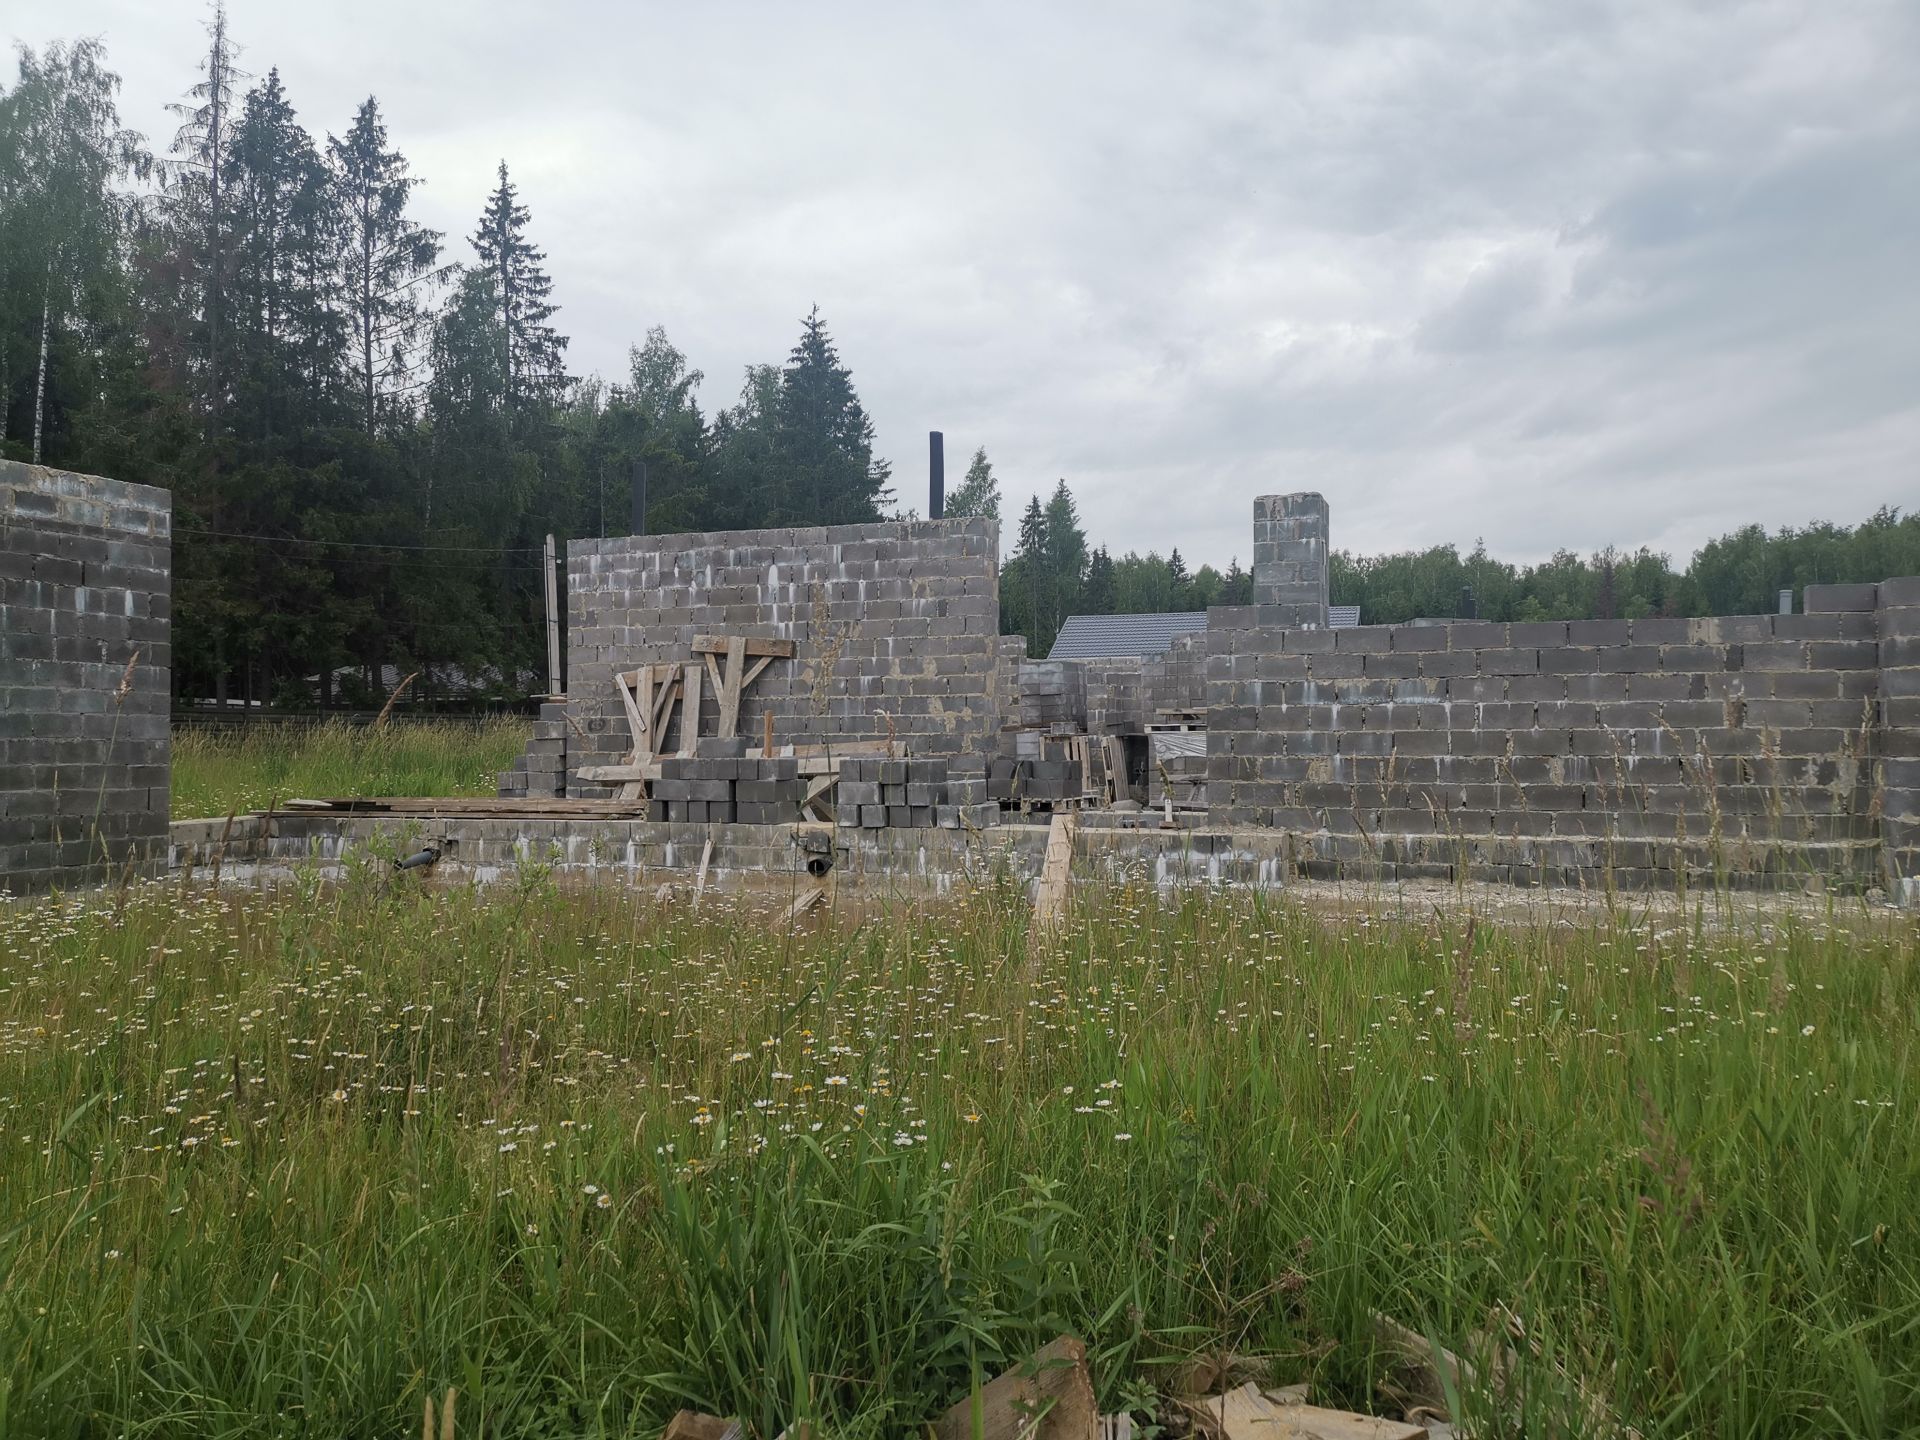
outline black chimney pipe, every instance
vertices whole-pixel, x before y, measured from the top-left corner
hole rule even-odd
[[[1473,620],[1477,618],[1477,603],[1472,586],[1463,586],[1460,593],[1459,617],[1468,620]]]
[[[647,534],[647,479],[646,462],[642,459],[634,461],[631,469],[632,505],[631,521],[632,527],[631,533],[635,535]]]
[[[929,431],[929,518],[938,520],[944,517],[945,497],[944,474],[944,442],[943,431]]]

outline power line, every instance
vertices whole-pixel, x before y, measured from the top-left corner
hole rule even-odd
[[[279,545],[289,544],[364,549],[483,554],[517,554],[540,555],[544,547],[449,546],[408,544],[381,542],[360,542],[213,531],[175,525],[174,533],[210,538],[261,542]]]

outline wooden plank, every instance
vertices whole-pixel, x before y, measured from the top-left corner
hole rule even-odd
[[[750,656],[764,656],[778,658],[790,658],[795,654],[796,646],[793,640],[750,637],[713,636],[695,636],[690,649],[697,654],[725,654],[733,639],[743,639],[745,646],[745,653]]]
[[[713,842],[710,836],[704,843],[698,867],[695,890],[696,901],[703,895],[713,850]]]
[[[783,914],[783,923],[789,924],[822,903],[827,895],[824,887],[817,886],[804,891]]]
[[[936,1440],[1098,1440],[1099,1418],[1085,1359],[1085,1345],[1064,1335],[1037,1352],[1027,1363],[1009,1370],[953,1406],[932,1428]]]
[[[1048,842],[1035,906],[1034,919],[1037,924],[1050,925],[1060,918],[1066,907],[1078,820],[1075,814],[1057,810],[1051,820]]]
[[[637,758],[643,751],[646,744],[646,725],[641,707],[637,704],[625,676],[615,675],[615,688],[627,720],[632,741],[629,754]]]
[[[740,1422],[689,1410],[681,1410],[674,1415],[663,1432],[660,1440],[739,1440],[743,1433]]]
[[[762,750],[763,756],[771,753],[773,749],[773,715],[770,709],[763,713],[763,727]]]
[[[737,737],[740,705],[745,678],[746,637],[736,635],[728,638],[723,679],[719,680],[717,734],[720,738],[731,739]],[[711,665],[713,657],[708,654],[707,659]]]
[[[713,653],[707,653],[701,656],[704,661],[708,679],[717,697],[724,688],[720,661]]]
[[[1428,1431],[1421,1425],[1351,1412],[1324,1408],[1293,1400],[1288,1392],[1263,1393],[1255,1382],[1250,1381],[1232,1390],[1199,1403],[1199,1408],[1210,1422],[1210,1431],[1228,1440],[1426,1440]]]
[[[746,672],[742,688],[750,687],[752,683],[771,663],[772,659],[777,657],[764,657],[756,661]]]
[[[577,773],[583,781],[600,784],[623,784],[658,780],[661,776],[661,767],[658,761],[649,761],[597,766],[582,766]]]
[[[701,710],[702,666],[689,661],[684,667],[681,706],[682,741],[680,753],[683,757],[692,757],[696,752]]]

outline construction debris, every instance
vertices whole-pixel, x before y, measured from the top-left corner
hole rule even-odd
[[[1007,1371],[952,1407],[932,1428],[936,1440],[1097,1440],[1102,1433],[1083,1342],[1069,1336],[1061,1336],[1014,1369]]]
[[[1234,1389],[1191,1405],[1202,1433],[1224,1440],[1428,1440],[1427,1431],[1420,1425],[1305,1404],[1306,1386],[1264,1391],[1251,1380]]]
[[[743,1429],[738,1421],[683,1409],[672,1417],[662,1434],[661,1440],[741,1440]]]

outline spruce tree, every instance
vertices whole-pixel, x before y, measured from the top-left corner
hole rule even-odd
[[[409,175],[406,158],[389,144],[376,99],[370,95],[360,106],[345,137],[328,137],[328,162],[344,228],[344,302],[353,349],[353,378],[360,426],[372,436],[383,416],[410,412],[426,319],[422,293],[440,255],[440,233],[413,222],[406,213],[411,192],[424,182]]]
[[[276,69],[245,96],[226,166],[232,215],[227,284],[234,359],[235,433],[264,437],[328,422],[326,406],[337,397],[342,341],[335,262],[337,232],[324,169],[310,136],[297,122]]]
[[[568,341],[546,323],[558,309],[549,299],[553,283],[542,267],[546,255],[526,237],[529,210],[519,203],[504,159],[498,169],[499,183],[471,240],[482,267],[491,275],[501,320],[502,367],[505,400],[510,410],[518,410],[529,403],[556,400],[566,381],[562,357]]]
[[[213,18],[207,23],[208,43],[200,80],[188,90],[188,100],[168,107],[182,120],[166,170],[168,206],[186,259],[190,293],[189,365],[196,374],[210,433],[221,429],[228,389],[227,278],[230,198],[227,169],[234,125],[232,90],[246,74],[237,67],[223,2],[216,0]]]
[[[779,521],[809,524],[846,524],[878,520],[891,496],[889,463],[873,455],[874,427],[856,395],[848,368],[842,363],[815,305],[781,375],[776,451],[782,474],[768,478],[785,492]]]
[[[1089,560],[1086,579],[1080,604],[1080,613],[1103,615],[1114,613],[1117,599],[1114,564],[1106,547],[1103,545],[1094,550]]]
[[[1071,492],[1065,480],[1060,479],[1045,508],[1045,561],[1048,574],[1047,587],[1048,606],[1044,617],[1056,632],[1067,616],[1077,612],[1087,563],[1088,545]]]
[[[996,520],[1000,519],[1000,495],[999,484],[983,446],[976,450],[962,482],[945,501],[945,515],[950,518],[984,517]]]

